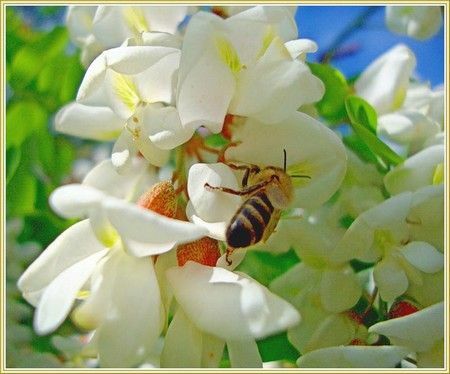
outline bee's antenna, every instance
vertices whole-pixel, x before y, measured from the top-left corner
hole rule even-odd
[[[286,149],[283,149],[284,157],[284,162],[283,171],[286,172],[287,162],[287,154]]]
[[[305,178],[310,179],[312,178],[308,175],[290,175],[290,177],[295,178]]]

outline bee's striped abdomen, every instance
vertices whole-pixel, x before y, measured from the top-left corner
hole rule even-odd
[[[260,241],[269,222],[274,209],[272,205],[264,192],[262,191],[252,196],[247,200],[244,203],[234,216],[231,221],[226,233],[227,244],[233,248],[241,248],[250,246]]]

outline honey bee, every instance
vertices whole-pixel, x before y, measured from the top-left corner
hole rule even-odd
[[[226,230],[226,241],[228,246],[226,258],[229,265],[232,265],[229,256],[235,249],[248,247],[257,243],[266,241],[274,231],[280,219],[282,210],[287,209],[293,198],[293,186],[291,178],[311,178],[307,175],[289,175],[286,171],[286,165],[287,159],[285,150],[283,150],[284,154],[284,164],[283,168],[272,166],[268,166],[262,169],[256,165],[237,165],[226,163],[230,168],[237,170],[245,170],[242,182],[242,190],[238,191],[225,187],[214,187],[206,183],[205,188],[210,191],[221,191],[232,194],[247,197],[232,218]]]

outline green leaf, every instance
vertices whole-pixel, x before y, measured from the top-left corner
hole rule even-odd
[[[346,107],[352,128],[357,136],[362,140],[372,153],[379,157],[386,165],[397,165],[403,161],[403,158],[393,151],[392,149],[376,136],[375,132],[376,126],[376,115],[368,108],[371,108],[369,104],[365,102],[360,98],[353,96],[346,99]],[[375,125],[372,124],[375,120]]]
[[[291,344],[287,338],[287,334],[285,332],[277,335],[271,336],[265,339],[261,340],[257,342],[258,348],[262,358],[263,362],[277,361],[282,360],[286,360],[291,362],[295,362],[299,358],[299,353]]]
[[[378,158],[362,140],[354,133],[350,134],[350,135],[343,137],[343,141],[345,145],[349,148],[356,154],[364,161],[371,163],[378,164]]]
[[[243,261],[237,269],[244,272],[262,284],[268,286],[271,281],[285,272],[294,265],[299,262],[299,260],[294,250],[292,249],[287,252],[280,254],[273,254],[269,252],[257,251],[248,251]]]
[[[10,85],[14,88],[22,88],[27,86],[42,70],[49,62],[59,54],[63,53],[68,42],[68,33],[65,27],[57,27],[49,33],[45,34],[36,42],[24,45],[14,56],[12,61]]]
[[[60,88],[59,96],[60,104],[62,105],[75,98],[82,79],[84,75],[84,69],[80,62],[80,56],[78,53],[66,58],[66,68],[65,73],[62,79],[61,90]]]
[[[20,163],[21,157],[21,149],[17,147],[10,147],[6,152],[6,184],[8,185],[10,181],[14,175],[17,170]]]
[[[310,63],[309,66],[313,74],[321,79],[325,86],[325,93],[323,97],[316,105],[320,115],[333,124],[342,122],[346,116],[345,101],[350,92],[350,88],[347,83],[346,79],[342,73],[338,70],[329,65],[314,63]]]
[[[374,108],[367,102],[363,99],[357,96],[349,96],[345,101],[346,109],[351,122],[361,124],[369,130],[374,134],[376,134],[377,124],[377,114]]]
[[[37,91],[49,98],[55,103],[55,106],[60,106],[75,98],[75,96],[83,75],[83,70],[81,65],[79,62],[79,55],[68,56],[61,54],[52,59],[41,71],[38,76],[36,85]],[[55,80],[55,76],[57,76],[58,80]]]
[[[58,217],[47,208],[47,210],[41,211],[37,211],[24,217],[24,229],[18,239],[20,242],[35,241],[40,243],[44,248],[54,241],[58,235],[72,224],[74,223],[74,220],[63,220]]]
[[[42,129],[46,129],[48,117],[46,110],[41,107],[38,103],[31,101],[14,102],[7,108],[6,121],[6,148],[15,147],[20,147],[26,139],[37,131]]]
[[[210,147],[217,148],[223,147],[229,143],[229,141],[220,134],[214,134],[207,136],[205,139],[205,145]]]
[[[26,153],[22,153],[22,158],[14,174],[9,181],[8,188],[6,189],[7,213],[10,216],[21,216],[31,214],[35,208],[37,186],[37,182],[32,172],[30,159],[28,158]]]
[[[6,7],[6,42],[5,46],[6,52],[6,60],[9,68],[15,54],[22,46],[28,43],[33,43],[43,34],[33,29],[23,21],[19,14],[18,15],[13,7]],[[7,73],[9,76],[9,69],[7,69]]]

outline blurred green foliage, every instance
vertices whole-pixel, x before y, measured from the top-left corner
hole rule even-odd
[[[13,7],[6,7],[6,73],[9,92],[6,117],[6,177],[7,217],[22,217],[25,222],[24,230],[18,240],[23,241],[31,240],[37,241],[45,247],[69,224],[53,214],[48,205],[48,195],[69,177],[76,152],[74,145],[64,137],[53,133],[52,126],[53,116],[57,110],[69,101],[74,99],[84,71],[79,61],[78,53],[68,54],[69,40],[67,30],[63,27],[56,27],[50,31],[42,31],[33,29],[27,25]]]
[[[13,7],[6,7],[6,73],[7,81],[6,134],[6,207],[7,219],[20,218],[23,222],[23,229],[17,240],[22,243],[30,241],[39,243],[42,249],[49,245],[71,222],[60,218],[53,213],[48,204],[49,195],[57,186],[69,181],[73,162],[76,156],[76,148],[67,137],[55,134],[52,128],[55,112],[66,103],[74,99],[84,71],[79,61],[79,53],[69,54],[70,46],[67,30],[61,26],[49,31],[36,30],[28,26]],[[57,353],[51,342],[51,336],[40,337],[32,333],[32,346],[35,351]],[[32,319],[23,322],[32,332]],[[63,334],[67,326],[63,325],[56,333]],[[58,7],[50,7],[49,11],[62,10]],[[18,298],[18,302],[26,302]]]

